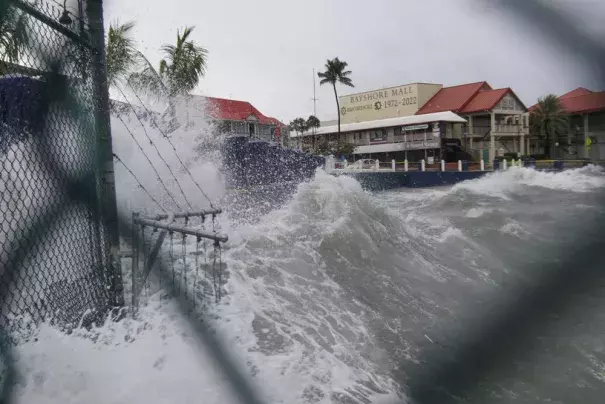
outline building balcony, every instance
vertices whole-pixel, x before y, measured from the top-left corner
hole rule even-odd
[[[529,127],[524,125],[516,124],[496,124],[493,133],[496,136],[514,136],[529,135]],[[472,128],[463,128],[463,132],[470,133],[472,132],[473,138],[481,138],[487,136],[491,131],[491,126],[475,126]]]

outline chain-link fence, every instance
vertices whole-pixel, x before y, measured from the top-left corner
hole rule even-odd
[[[102,52],[94,52],[102,40],[102,20],[98,6],[96,20],[89,18],[90,12],[71,15],[54,3],[28,3],[0,0],[0,165],[0,398],[3,403],[10,392],[12,359],[8,334],[13,338],[31,322],[50,317],[65,324],[79,320],[84,312],[91,309],[102,312],[121,303],[121,285],[116,261],[110,247],[116,245],[117,234],[110,231],[116,224],[115,208],[106,202],[113,197],[106,154],[108,150],[106,108],[107,92],[103,85],[102,71],[95,69],[103,57]],[[428,352],[422,358],[428,365],[425,372],[410,375],[407,382],[410,398],[419,403],[463,402],[489,372],[496,373],[503,363],[528,354],[531,349],[530,337],[540,331],[553,310],[561,311],[576,304],[578,295],[588,295],[603,287],[601,252],[605,244],[602,231],[595,226],[595,232],[585,235],[563,260],[502,309],[502,313],[475,333],[466,336],[466,343],[450,347],[451,355],[444,357]],[[510,0],[508,6],[552,35],[563,47],[574,47],[595,67],[599,82],[603,83],[604,47],[581,34],[558,13],[532,0]],[[215,335],[202,323],[189,316],[199,341],[207,346],[216,367],[226,376],[243,402],[258,402],[256,396]],[[120,234],[133,236],[133,242],[143,244],[126,218],[120,217]],[[158,274],[166,286],[173,279],[167,265],[160,260]],[[183,313],[193,313],[190,300],[180,295],[176,300]],[[87,2],[101,6],[99,0]]]
[[[62,326],[70,326],[93,321],[123,300],[115,261],[110,256],[111,230],[102,218],[101,208],[106,209],[103,192],[107,191],[102,166],[103,128],[102,124],[103,97],[99,97],[99,79],[103,74],[96,60],[100,60],[91,40],[100,34],[92,32],[82,6],[79,13],[71,13],[61,6],[49,1],[1,1],[0,40],[0,325],[6,338],[0,340],[0,353],[16,338],[28,338],[22,331],[41,320],[50,320]],[[0,367],[0,386],[7,367],[4,362]]]

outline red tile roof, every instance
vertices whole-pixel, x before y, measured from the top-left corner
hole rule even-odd
[[[592,92],[588,94],[565,98],[559,98],[563,107],[567,113],[572,114],[587,113],[599,111],[605,111],[605,91],[601,92]]]
[[[558,97],[565,111],[569,114],[577,114],[594,112],[599,111],[605,111],[605,91],[599,92],[594,92],[582,87],[580,87]],[[538,104],[537,103],[529,108],[529,112],[535,110]]]
[[[493,109],[502,99],[507,93],[512,93],[512,90],[509,88],[502,88],[504,89],[499,89],[483,91],[479,91],[462,109],[455,112],[464,113],[470,113],[482,111],[489,111]]]
[[[464,108],[475,95],[481,90],[490,90],[492,89],[487,82],[484,81],[480,82],[442,88],[420,108],[416,115],[447,111],[457,112]]]
[[[587,95],[593,93],[593,92],[587,89],[582,87],[579,87],[567,93],[560,96],[559,99],[561,99],[579,96],[583,95]]]
[[[228,120],[243,121],[252,116],[256,118],[260,123],[267,124],[274,124],[279,125],[280,123],[277,119],[268,117],[264,115],[250,103],[246,101],[235,100],[211,97],[206,97],[206,113],[215,119],[224,120]]]

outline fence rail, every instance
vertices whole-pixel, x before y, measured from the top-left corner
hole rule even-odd
[[[605,161],[573,160],[556,159],[556,160],[515,159],[509,160],[501,159],[497,159],[491,162],[487,162],[482,160],[478,162],[472,162],[459,160],[458,162],[446,162],[443,160],[438,163],[434,163],[428,164],[424,159],[418,162],[400,161],[393,160],[389,162],[365,159],[351,164],[344,162],[328,161],[325,169],[329,172],[369,172],[420,171],[490,171],[504,169],[511,167],[527,167],[537,169],[546,169],[559,170],[584,167],[590,164],[595,165],[605,165]]]

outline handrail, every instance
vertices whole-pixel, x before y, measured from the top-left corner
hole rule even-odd
[[[187,212],[179,212],[171,214],[159,214],[148,218],[151,220],[164,220],[172,216],[176,219],[181,218],[197,217],[201,217],[218,214],[222,213],[222,209],[217,208],[213,209],[204,209],[199,211]]]
[[[226,242],[228,241],[228,236],[223,234],[213,233],[201,230],[193,229],[177,225],[170,224],[163,222],[142,218],[134,217],[134,223],[157,228],[167,230],[171,232],[176,232],[194,236],[202,238],[210,239],[215,241]]]

